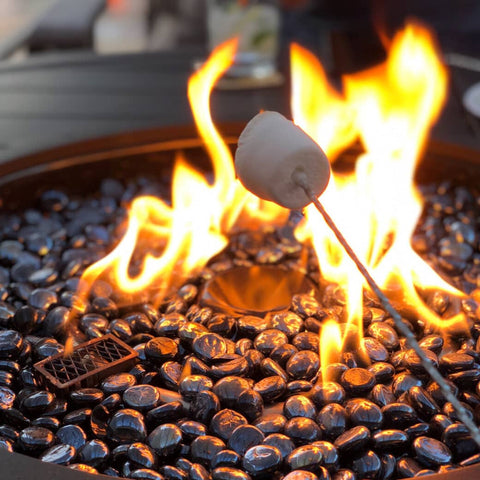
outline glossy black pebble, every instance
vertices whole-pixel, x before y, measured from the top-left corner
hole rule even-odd
[[[229,409],[225,409],[218,412],[212,419],[210,423],[210,429],[212,433],[216,435],[224,441],[228,441],[234,430],[241,425],[245,425],[248,423],[245,417],[237,412],[233,410]]]
[[[355,451],[359,451],[367,445],[370,440],[371,435],[369,429],[363,426],[357,426],[346,431],[342,434],[335,440],[334,445],[342,454],[346,452]]]
[[[285,380],[281,376],[277,375],[274,375],[265,377],[254,385],[253,389],[259,393],[262,397],[265,403],[270,403],[276,400],[282,396],[285,392],[287,387]]]
[[[90,426],[95,436],[99,438],[105,438],[107,435],[107,431],[108,421],[110,420],[111,414],[105,406],[101,405],[97,405],[92,409],[92,413],[90,419]]]
[[[102,401],[104,397],[104,393],[100,389],[94,388],[82,388],[75,390],[70,394],[70,398],[76,405],[81,406],[93,406]]]
[[[291,356],[286,365],[286,372],[291,378],[299,380],[305,379],[306,380],[311,380],[317,373],[320,365],[318,356],[315,352],[308,350],[303,350]]]
[[[149,360],[155,363],[160,364],[168,360],[173,360],[177,355],[178,351],[178,347],[175,341],[167,337],[157,337],[148,341],[145,346],[145,354]]]
[[[209,423],[212,418],[220,409],[220,402],[217,396],[213,392],[207,391],[200,391],[194,398],[190,406],[191,415],[196,419],[201,422],[205,424]]]
[[[332,381],[328,382],[324,382],[318,385],[315,385],[311,392],[309,396],[316,405],[320,407],[329,404],[334,403],[341,404],[344,402],[346,395],[344,388],[339,384],[335,382]]]
[[[43,453],[39,458],[41,461],[63,465],[69,465],[74,459],[76,455],[76,451],[74,447],[70,445],[64,444],[59,444],[50,448]]]
[[[146,428],[144,422],[143,415],[137,411],[132,409],[123,409],[116,412],[111,419],[108,425],[107,433],[111,439],[119,443],[125,443],[142,442],[146,437]]]
[[[317,447],[321,450],[323,456],[322,465],[330,471],[334,471],[338,468],[339,462],[339,453],[336,447],[331,443],[327,441],[318,441],[311,444]]]
[[[188,472],[189,474],[189,480],[210,480],[210,476],[209,472],[203,465],[196,463],[191,465],[191,467]]]
[[[282,459],[280,451],[274,447],[266,445],[260,445],[250,448],[245,454],[242,461],[243,469],[253,477],[261,478],[275,471],[280,464]]]
[[[153,448],[158,455],[163,456],[167,456],[175,452],[180,446],[183,437],[180,428],[173,424],[163,424],[153,430],[148,437],[148,445]]]
[[[219,467],[212,470],[212,480],[251,480],[252,477],[247,473],[242,470],[234,468],[228,467]]]
[[[477,452],[478,452],[478,447],[474,441],[463,423],[453,423],[446,427],[441,438],[442,442],[446,444],[455,457],[456,462],[457,461],[463,460]]]
[[[255,422],[255,426],[256,426],[266,435],[283,432],[286,424],[287,420],[283,415],[274,413],[272,414],[267,414],[262,416]]]
[[[391,387],[381,384],[376,384],[370,393],[369,398],[371,400],[375,403],[380,407],[387,405],[396,401],[396,398],[392,391]]]
[[[238,397],[235,409],[244,415],[250,422],[254,421],[262,415],[264,407],[264,405],[262,397],[259,393],[252,389],[247,389],[242,392]]]
[[[390,363],[382,362],[376,362],[371,365],[367,370],[372,373],[375,377],[376,383],[388,383],[393,377],[395,373],[395,368]]]
[[[31,422],[31,426],[40,426],[48,429],[52,431],[57,431],[61,424],[60,420],[58,418],[51,416],[41,416],[36,418]]]
[[[415,386],[408,390],[408,399],[411,406],[419,413],[420,417],[425,418],[423,419],[428,420],[435,414],[439,413],[440,409],[436,402],[428,392],[421,387]]]
[[[185,409],[183,405],[180,401],[174,401],[165,403],[147,412],[145,419],[148,426],[153,427],[157,426],[157,425],[175,421],[185,416]]]
[[[216,437],[207,435],[198,437],[191,443],[191,456],[194,461],[201,463],[205,465],[209,465],[212,459],[220,452],[226,449],[226,445],[223,441]]]
[[[384,427],[398,429],[402,429],[411,425],[418,422],[418,417],[414,409],[410,405],[400,402],[396,402],[387,405],[381,409],[384,417]]]
[[[13,448],[13,443],[12,441],[2,437],[0,437],[0,449],[2,449],[8,451],[9,453],[13,453],[14,449]]]
[[[372,438],[374,445],[376,451],[383,452],[395,452],[400,450],[405,447],[409,439],[408,434],[401,430],[390,429],[392,430],[382,430],[375,433]]]
[[[452,459],[452,454],[448,447],[443,443],[435,439],[428,437],[417,437],[413,443],[413,448],[419,462],[428,467],[436,467],[450,463]]]
[[[369,325],[367,332],[370,336],[374,338],[382,344],[386,348],[389,350],[393,350],[397,348],[399,344],[398,336],[396,332],[393,327],[388,324],[384,322],[374,322]]]
[[[254,343],[255,348],[263,354],[268,355],[277,347],[281,345],[289,343],[286,334],[279,330],[275,329],[266,329],[255,338]]]
[[[180,420],[176,425],[181,429],[183,437],[185,442],[189,442],[199,436],[207,435],[207,429],[205,425],[199,422],[192,420]]]
[[[334,439],[345,432],[348,420],[347,412],[344,407],[336,403],[331,403],[333,404],[326,405],[319,413],[317,417],[317,422],[325,436],[330,439]]]
[[[216,395],[223,406],[227,408],[232,408],[236,406],[238,398],[241,394],[241,393],[250,388],[249,382],[244,378],[236,376],[228,376],[217,381],[213,387],[212,391]]]
[[[285,477],[284,475],[283,480],[319,480],[317,475],[311,472],[304,470],[298,470],[288,473]]]
[[[405,364],[413,374],[426,374],[425,370],[420,358],[414,350],[412,349],[406,351],[403,360]],[[432,351],[427,349],[423,349],[423,352],[435,366],[438,366],[438,358],[436,354]]]
[[[165,477],[161,474],[151,469],[137,469],[132,472],[129,477],[132,479],[137,480],[165,480]],[[109,474],[108,472],[104,471],[104,474]]]
[[[221,357],[227,353],[227,344],[224,338],[219,335],[211,333],[207,333],[198,337],[193,341],[192,348],[195,354],[201,359],[207,362],[211,361],[217,358]]]
[[[448,373],[452,373],[464,370],[472,369],[474,362],[474,358],[468,354],[462,353],[449,353],[444,355],[443,355],[440,361],[440,368],[444,371]]]
[[[187,399],[193,399],[198,393],[202,391],[211,390],[213,386],[212,380],[208,377],[204,375],[186,375],[181,381],[179,385],[179,392]]]
[[[20,432],[19,440],[19,444],[22,449],[26,451],[39,451],[44,450],[50,447],[54,444],[55,440],[55,435],[49,430],[44,427],[28,427],[24,429]]]
[[[157,463],[157,457],[155,453],[151,448],[144,444],[139,442],[137,442],[132,444],[128,447],[127,454],[128,459],[136,464],[141,465],[142,468],[150,469],[155,467]]]
[[[314,405],[310,399],[305,396],[301,395],[295,395],[290,397],[285,401],[283,409],[283,413],[287,419],[298,417],[304,417],[314,419],[316,415],[316,410]]]
[[[32,414],[39,414],[45,412],[53,403],[56,397],[51,393],[44,390],[38,390],[40,391],[35,391],[21,400],[21,409]]]
[[[241,458],[239,454],[232,450],[221,450],[212,458],[211,463],[211,468],[214,469],[220,467],[235,467],[239,466],[241,462]]]
[[[421,422],[410,426],[405,429],[405,432],[411,440],[412,440],[420,436],[425,436],[429,434],[430,432],[430,425],[427,423]]]
[[[235,429],[228,440],[228,448],[234,451],[243,456],[248,449],[254,446],[262,443],[264,439],[264,435],[262,431],[255,427],[251,425],[241,425]]]
[[[136,381],[135,377],[131,374],[127,373],[120,373],[106,378],[101,385],[101,389],[108,395],[114,393],[122,393],[128,388],[135,385]]]
[[[24,305],[16,311],[12,321],[12,326],[19,332],[24,334],[32,331],[36,326],[39,320],[39,316],[36,310],[30,306]]]
[[[88,442],[84,445],[79,452],[78,459],[81,462],[94,467],[94,468],[98,468],[105,464],[110,454],[108,446],[102,441],[94,439]]]
[[[404,393],[408,392],[412,387],[417,386],[422,386],[422,381],[418,378],[407,371],[408,372],[402,372],[397,374],[394,378],[391,387],[394,395],[398,397]]]
[[[316,422],[308,418],[296,417],[289,420],[285,426],[284,433],[288,436],[298,445],[308,444],[321,439],[321,431]]]
[[[305,470],[313,470],[321,464],[323,457],[322,452],[320,448],[313,445],[306,445],[295,449],[287,456],[286,461],[286,465],[292,470],[304,469]]]
[[[157,406],[160,400],[160,394],[158,389],[151,385],[135,385],[125,390],[123,394],[123,399],[126,406],[141,411],[145,411],[150,410]]]
[[[375,385],[375,377],[372,373],[365,369],[361,368],[351,368],[344,372],[341,378],[341,383],[344,388],[346,392],[353,396],[363,395],[368,393]]]
[[[18,357],[22,349],[23,345],[23,340],[22,335],[17,332],[13,330],[5,330],[0,332],[0,358],[14,358]]]
[[[356,398],[358,399],[353,399],[346,403],[345,407],[350,420],[354,426],[359,425],[365,426],[371,430],[376,430],[381,427],[383,420],[383,415],[380,408],[374,403],[366,399]]]
[[[73,446],[77,451],[78,450],[85,445],[87,437],[85,433],[82,428],[76,425],[64,425],[57,431],[56,435],[58,439],[61,443]]]
[[[338,471],[333,474],[332,479],[335,480],[356,480],[356,475],[352,470],[348,469],[339,469]],[[391,478],[389,477],[384,477],[387,478]]]
[[[351,467],[353,471],[357,474],[358,478],[365,479],[369,478],[371,479],[375,479],[380,471],[382,465],[380,459],[376,453],[370,450],[358,457],[353,460]]]
[[[31,424],[30,420],[17,409],[13,407],[6,410],[2,411],[3,421],[8,425],[14,427],[21,428],[26,428]]]

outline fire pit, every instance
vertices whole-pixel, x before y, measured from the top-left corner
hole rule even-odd
[[[296,215],[262,204],[233,188],[221,163],[215,162],[213,171],[193,128],[172,128],[90,141],[44,152],[0,166],[3,212],[0,270],[0,457],[4,474],[12,478],[100,478],[89,473],[147,479],[238,479],[259,478],[311,479],[400,478],[430,473],[442,479],[478,475],[479,450],[435,383],[431,382],[376,300],[360,285],[361,324],[349,317],[351,295],[330,277],[330,259],[320,259],[321,277],[313,243]],[[431,143],[415,175],[427,202],[411,241],[416,251],[444,277],[444,281],[420,283],[412,294],[396,276],[387,283],[391,296],[408,305],[414,293],[423,303],[404,310],[412,330],[478,424],[479,404],[479,322],[475,298],[479,280],[477,238],[479,153],[452,146]],[[59,369],[72,368],[68,362],[84,341],[108,342],[110,334],[126,344],[111,360],[138,357],[138,363],[86,387],[74,387],[68,392],[55,391],[33,366],[54,361]],[[203,139],[208,134],[207,153],[229,155],[242,126],[223,125],[221,139],[207,117],[200,130]],[[345,150],[335,163],[336,174],[348,174],[363,150],[355,146]],[[208,90],[195,90],[195,81],[189,94],[208,99]],[[196,181],[203,201],[191,195]],[[225,203],[233,204],[238,211],[224,213]],[[181,199],[176,189],[181,183],[186,188]],[[338,278],[342,278],[341,262],[337,262]],[[82,349],[81,359],[94,354]],[[230,201],[210,203],[213,197]],[[44,461],[21,457],[20,452]]]

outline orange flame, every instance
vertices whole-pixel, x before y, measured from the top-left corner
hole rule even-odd
[[[140,196],[133,200],[129,210],[126,232],[115,248],[106,256],[88,268],[81,278],[79,293],[85,299],[94,283],[100,276],[107,276],[120,292],[127,293],[126,297],[145,294],[151,290],[157,303],[182,280],[195,273],[227,245],[227,233],[244,218],[254,221],[279,222],[284,220],[288,214],[286,210],[258,199],[248,192],[235,178],[232,154],[213,123],[209,104],[211,91],[218,80],[233,62],[237,46],[237,40],[233,39],[217,47],[203,67],[190,78],[188,85],[188,95],[195,121],[213,165],[214,180],[211,186],[204,176],[189,164],[181,154],[177,153],[173,173],[171,206],[159,198],[148,196]],[[132,264],[138,263],[138,256],[142,257],[138,270],[132,274]]]
[[[352,111],[341,95],[328,83],[326,74],[319,60],[309,51],[294,42],[290,47],[291,67],[291,107],[295,123],[299,126],[321,145],[328,157],[332,160],[346,147],[352,143],[356,136],[352,123],[353,119]]]
[[[336,363],[340,361],[342,348],[342,336],[338,322],[332,319],[328,319],[322,323],[320,334],[320,362],[321,366],[325,367],[333,363]],[[327,382],[333,380],[329,376],[327,369],[322,367],[321,378],[322,382]]]
[[[441,289],[458,297],[463,294],[440,278],[411,248],[410,239],[422,209],[422,201],[413,181],[416,164],[421,155],[430,128],[439,114],[446,96],[447,73],[438,56],[432,35],[427,29],[417,24],[410,24],[391,41],[386,62],[374,68],[344,78],[345,93],[343,97],[329,85],[321,65],[298,46],[293,46],[291,52],[292,80],[293,85],[292,108],[294,120],[312,136],[326,152],[334,155],[346,146],[345,139],[351,140],[359,135],[366,152],[357,159],[354,173],[347,175],[334,174],[322,201],[346,238],[380,285],[387,289],[400,290],[404,297],[403,301],[414,308],[419,320],[435,328],[465,327],[466,318],[462,313],[448,319],[441,319],[425,305],[417,291],[417,287]],[[324,278],[343,287],[347,300],[348,324],[356,324],[361,337],[364,280],[312,206],[306,208],[306,223],[296,232],[300,240],[310,239],[314,246]],[[331,325],[322,330],[321,338],[322,360],[328,361],[338,348],[339,342],[336,332]]]

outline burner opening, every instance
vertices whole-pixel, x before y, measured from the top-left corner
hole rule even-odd
[[[279,266],[262,266],[256,265],[251,267],[236,267],[217,274],[205,284],[200,297],[200,304],[231,314],[239,314],[264,315],[270,312],[287,309],[291,303],[292,297],[296,294],[316,295],[317,290],[313,282],[303,273],[297,270],[288,270]]]

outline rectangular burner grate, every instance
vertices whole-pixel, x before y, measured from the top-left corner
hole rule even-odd
[[[101,338],[95,339],[77,346],[70,355],[58,354],[47,358],[35,364],[35,368],[56,390],[67,391],[74,386],[91,387],[97,385],[100,380],[112,374],[127,370],[136,363],[138,355],[136,351],[111,334],[109,334]]]

